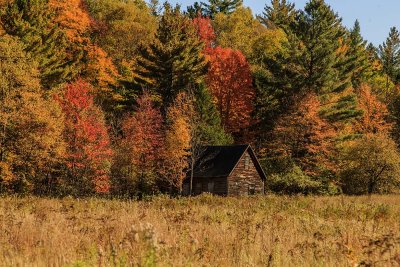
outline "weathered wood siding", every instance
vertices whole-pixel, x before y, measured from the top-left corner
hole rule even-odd
[[[239,196],[255,194],[264,194],[264,183],[256,169],[256,168],[248,152],[246,152],[239,161],[237,166],[232,173],[228,178],[228,196]],[[246,160],[248,164],[246,168]]]
[[[209,192],[217,195],[226,196],[227,194],[227,178],[193,178],[193,193],[194,195],[198,195],[204,192]],[[190,181],[186,180],[184,184],[184,190],[183,194],[185,195],[189,195],[189,187]]]

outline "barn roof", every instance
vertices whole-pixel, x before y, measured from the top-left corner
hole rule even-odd
[[[233,171],[237,165],[244,154],[248,151],[255,166],[261,178],[264,180],[266,179],[265,173],[264,173],[260,164],[253,150],[250,145],[234,145],[232,146],[207,146],[200,148],[200,155],[197,160],[194,167],[194,177],[199,178],[207,178],[228,177]]]

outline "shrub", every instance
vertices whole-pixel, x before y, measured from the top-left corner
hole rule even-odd
[[[269,178],[267,183],[269,188],[274,192],[282,194],[305,194],[318,193],[322,187],[322,183],[318,181],[312,179],[303,172],[298,166],[294,165],[291,170],[287,172],[279,174],[272,174]]]
[[[348,194],[357,194],[388,193],[393,191],[399,185],[400,169],[400,155],[398,151],[396,143],[392,139],[386,135],[380,134],[367,135],[360,139],[354,141],[348,146],[344,148],[341,154],[341,167],[340,176],[343,187],[343,191]]]

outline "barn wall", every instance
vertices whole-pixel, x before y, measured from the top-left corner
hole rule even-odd
[[[264,194],[264,183],[257,171],[255,166],[248,152],[246,152],[240,160],[237,166],[232,173],[228,178],[228,196],[236,196],[251,195],[254,187],[254,194]],[[249,157],[248,162],[249,162],[247,170],[246,168],[246,157]]]
[[[226,196],[227,194],[227,178],[193,178],[193,193],[194,195],[198,195],[204,192],[209,192],[217,195]],[[183,187],[184,188],[183,193],[185,195],[189,195],[190,182],[189,180],[185,180]],[[213,189],[209,190],[209,185],[211,185],[212,183],[212,188]]]

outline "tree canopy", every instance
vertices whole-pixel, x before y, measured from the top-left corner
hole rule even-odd
[[[181,193],[183,180],[191,173],[203,145],[251,144],[270,180],[267,184],[269,190],[287,194],[386,193],[398,190],[398,147],[400,139],[400,34],[394,26],[386,38],[377,48],[362,36],[362,24],[357,20],[350,29],[344,25],[339,14],[325,0],[308,0],[302,9],[289,0],[272,0],[266,4],[262,14],[257,15],[240,0],[221,0],[195,1],[184,12],[179,5],[153,0],[0,0],[0,192],[82,196],[103,195],[142,198],[149,194],[167,193],[176,194]]]

